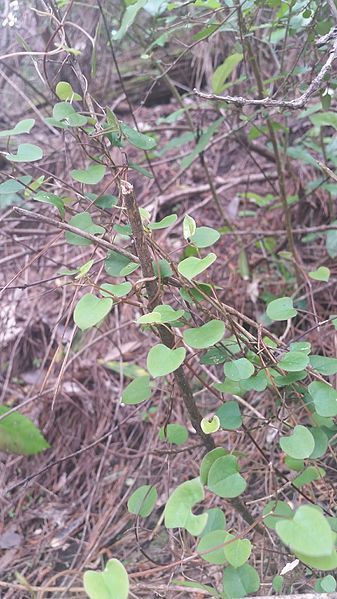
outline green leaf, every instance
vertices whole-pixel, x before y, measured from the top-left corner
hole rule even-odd
[[[133,23],[139,11],[144,7],[148,0],[139,0],[132,4],[126,7],[122,20],[121,25],[118,31],[112,36],[114,40],[121,40],[124,36],[130,27]]]
[[[239,381],[250,378],[254,373],[254,365],[246,358],[240,358],[224,364],[224,372],[226,376],[230,379],[234,381]]]
[[[302,562],[312,568],[319,570],[335,570],[337,567],[337,553],[334,548],[329,556],[310,557],[300,553],[296,553],[296,557]]]
[[[162,344],[156,344],[149,352],[147,358],[147,368],[151,375],[155,378],[169,374],[179,368],[184,361],[186,354],[185,348],[171,349]]]
[[[281,575],[278,575],[274,576],[272,583],[273,590],[278,594],[279,594],[282,592],[283,584],[283,578]]]
[[[237,539],[224,547],[224,551],[226,559],[231,566],[238,568],[244,564],[249,558],[252,550],[252,546],[249,540],[245,539]]]
[[[310,356],[310,363],[311,367],[324,376],[328,376],[333,375],[337,373],[337,359],[335,358],[327,357],[318,355]]]
[[[107,194],[109,195],[107,195],[99,196],[99,197],[95,199],[95,206],[97,206],[103,209],[109,209],[117,205],[118,201],[118,199],[116,196]]]
[[[328,575],[316,581],[315,586],[315,591],[319,593],[333,593],[336,589],[336,582],[335,578],[331,575]]]
[[[39,160],[43,157],[43,150],[38,146],[34,144],[24,143],[19,145],[17,150],[17,154],[7,154],[6,157],[9,161],[16,162],[33,162]]]
[[[140,132],[126,124],[121,122],[121,128],[122,132],[128,141],[134,146],[140,149],[147,151],[153,149],[157,144],[156,140],[153,138]]]
[[[30,456],[39,453],[49,448],[50,446],[40,431],[33,423],[30,419],[16,411],[3,418],[0,422],[0,451],[5,453]],[[11,408],[4,405],[0,405],[0,415],[1,417],[8,412]]]
[[[113,277],[127,276],[134,272],[138,267],[139,269],[139,264],[132,262],[129,258],[114,250],[108,252],[104,265],[106,273]]]
[[[293,517],[293,511],[287,502],[279,500],[272,500],[266,504],[263,510],[263,521],[266,526],[270,529],[275,529],[277,522],[278,522],[284,519],[289,519]]]
[[[98,360],[98,362],[102,364],[107,368],[115,372],[119,375],[123,374],[124,377],[132,378],[133,379],[137,377],[146,376],[148,375],[147,371],[143,368],[135,363],[115,361],[113,360]]]
[[[169,305],[162,304],[164,305],[158,305],[153,312],[148,313],[138,318],[137,323],[138,324],[166,323],[174,322],[180,319],[184,314],[184,310],[175,310]]]
[[[195,232],[190,238],[191,242],[198,248],[204,248],[208,247],[212,245],[218,241],[220,237],[220,233],[214,229],[209,227],[198,227]]]
[[[64,81],[61,81],[57,83],[55,90],[56,94],[60,100],[65,101],[78,101],[82,99],[82,97],[73,90],[72,86],[68,82]]]
[[[242,598],[257,592],[260,586],[260,581],[258,573],[253,567],[248,564],[245,564],[238,568],[235,568],[231,566],[227,567],[224,571],[223,577],[224,599],[231,599]]]
[[[87,169],[83,170],[71,170],[70,174],[73,179],[81,183],[86,184],[94,185],[100,182],[103,178],[105,174],[106,167],[101,164],[91,164]]]
[[[204,528],[207,522],[207,513],[196,515],[192,514],[192,508],[198,503],[204,499],[204,489],[200,482],[199,477],[181,484],[173,491],[166,504],[164,511],[165,524],[166,528],[184,528],[193,535],[198,536]]]
[[[211,418],[204,418],[202,419],[200,424],[202,431],[206,434],[210,434],[214,433],[218,431],[220,427],[220,421],[217,415],[215,415]]]
[[[162,441],[166,441],[169,443],[177,445],[183,445],[188,439],[188,432],[185,426],[179,424],[171,423],[164,427],[161,428],[159,434],[159,439]]]
[[[225,430],[235,430],[241,427],[242,423],[242,419],[238,402],[234,400],[230,400],[225,403],[217,410],[216,414],[219,418],[221,428]]]
[[[337,130],[337,116],[335,112],[331,112],[327,111],[323,113],[318,113],[310,115],[309,120],[316,126],[330,126]]]
[[[102,321],[112,308],[113,300],[108,298],[100,299],[94,295],[87,293],[80,299],[75,308],[73,317],[76,325],[83,331],[94,326]]]
[[[297,372],[302,370],[306,368],[309,363],[309,357],[305,353],[298,351],[290,351],[285,354],[278,363],[279,367],[286,371],[292,372],[293,371]]]
[[[185,215],[183,222],[183,236],[185,240],[191,239],[194,234],[195,234],[196,230],[196,223],[193,217],[189,216],[190,215]]]
[[[89,212],[83,212],[78,214],[77,214],[70,219],[69,224],[70,225],[85,232],[89,233],[93,235],[102,234],[106,231],[103,227],[94,223],[91,216]],[[65,231],[65,237],[67,242],[73,245],[78,245],[85,246],[90,245],[95,242],[80,236],[80,234],[76,234],[69,231]]]
[[[83,578],[84,590],[90,599],[127,599],[129,594],[129,584],[128,575],[122,563],[116,559],[110,559],[102,572],[88,571],[85,572]]]
[[[143,485],[133,492],[128,501],[127,506],[130,513],[146,518],[151,514],[153,510],[157,500],[157,491],[155,486],[149,485]]]
[[[53,117],[46,119],[48,123],[54,126],[62,128],[75,127],[84,127],[87,123],[87,118],[82,115],[77,113],[72,105],[67,102],[61,102],[56,104],[53,108]]]
[[[298,553],[308,557],[326,557],[330,556],[334,548],[334,534],[331,529],[327,520],[322,513],[317,507],[309,505],[302,505],[296,510],[295,514],[291,520],[281,520],[277,523],[275,528],[278,535],[284,544],[288,546],[295,555]]]
[[[205,561],[212,564],[224,564],[226,561],[224,550],[224,543],[234,537],[224,530],[214,530],[202,536],[202,537],[197,546],[196,550]]]
[[[316,480],[322,479],[325,475],[325,471],[321,468],[317,466],[308,466],[303,472],[294,479],[293,478],[292,484],[299,488]]]
[[[224,514],[222,510],[218,507],[214,508],[207,509],[208,520],[206,525],[201,534],[202,537],[212,531],[220,530],[224,530],[226,526],[226,519]]]
[[[337,257],[337,231],[336,229],[332,229],[328,231],[326,238],[326,247],[328,254],[331,258],[333,258]],[[331,223],[331,224],[336,226],[337,225],[337,221],[336,220]]]
[[[181,261],[178,265],[178,270],[180,274],[189,280],[191,280],[200,274],[210,266],[216,260],[216,256],[214,253],[210,253],[204,258],[189,257]]]
[[[222,65],[217,67],[212,76],[212,89],[215,94],[220,94],[224,90],[226,81],[236,67],[243,59],[243,54],[239,53],[234,53],[226,58]]]
[[[125,388],[122,394],[122,403],[129,405],[136,405],[143,402],[148,400],[151,396],[150,379],[148,375],[144,375],[136,378],[130,383]]]
[[[153,223],[149,223],[148,226],[151,230],[155,230],[164,229],[172,225],[176,222],[177,218],[176,214],[165,216],[161,221]]]
[[[64,218],[65,212],[64,201],[60,198],[52,193],[44,192],[41,191],[36,194],[35,194],[33,199],[41,202],[50,204],[56,207],[57,208],[62,219]]]
[[[268,317],[272,320],[276,321],[280,321],[287,320],[296,316],[298,311],[293,307],[293,300],[289,297],[281,297],[270,302],[267,307],[266,312]]]
[[[199,327],[187,329],[183,332],[183,338],[185,343],[194,349],[201,349],[209,347],[216,344],[223,338],[225,331],[225,326],[223,322],[218,320],[212,320]]]
[[[331,272],[329,268],[324,266],[320,266],[319,268],[314,271],[311,271],[308,273],[309,277],[315,280],[319,281],[328,282],[330,277]]]
[[[308,390],[314,402],[315,409],[318,415],[326,417],[332,417],[337,415],[337,391],[332,387],[326,383],[318,381],[314,381],[308,385]]]
[[[283,451],[288,455],[296,459],[303,459],[308,458],[314,449],[315,445],[314,439],[310,431],[306,427],[301,425],[296,425],[292,433],[289,437],[283,436],[280,439],[280,446]]]
[[[25,134],[31,133],[30,132],[35,123],[35,119],[27,119],[19,121],[14,128],[7,130],[0,131],[0,138],[9,136]]]
[[[210,490],[211,491],[220,497],[227,498],[233,498],[239,496],[246,488],[247,484],[244,478],[240,475],[238,462],[236,457],[232,455],[226,455],[226,456],[218,458],[212,465],[209,471],[208,476],[207,485]]]
[[[132,283],[128,282],[117,284],[110,284],[106,283],[102,284],[100,288],[100,292],[103,297],[109,297],[113,296],[118,298],[126,296],[132,289]]]
[[[200,469],[200,479],[202,484],[207,485],[209,471],[214,462],[221,457],[228,455],[228,451],[221,447],[219,447],[212,450],[206,454],[203,458],[201,462]]]
[[[294,342],[290,344],[290,349],[291,351],[295,351],[302,352],[306,354],[310,354],[311,350],[311,343],[309,342]]]
[[[165,278],[172,276],[173,273],[169,263],[166,259],[160,259],[160,260],[152,262],[152,266],[156,277]]]

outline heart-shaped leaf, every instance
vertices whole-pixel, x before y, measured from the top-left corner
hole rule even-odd
[[[318,281],[328,282],[330,277],[331,272],[329,268],[324,266],[320,266],[319,268],[314,271],[311,271],[308,273],[310,277],[311,278]]]
[[[105,271],[111,276],[118,277],[127,276],[139,268],[139,264],[130,260],[129,258],[118,252],[114,250],[108,252],[105,262]]]
[[[206,257],[201,259],[196,257],[189,257],[181,261],[178,265],[178,270],[181,275],[190,280],[202,273],[205,270],[216,260],[216,255],[213,253],[209,253]]]
[[[212,245],[218,241],[220,237],[220,233],[214,229],[209,227],[203,226],[205,227],[197,227],[195,233],[190,237],[191,241],[196,247],[200,248],[204,248],[208,247]]]
[[[17,150],[17,154],[7,154],[7,159],[13,162],[31,162],[39,160],[43,157],[43,151],[38,145],[28,143],[24,143],[19,145]]]
[[[319,416],[332,417],[337,415],[337,391],[331,386],[324,382],[319,381],[315,381],[310,383],[308,387],[308,391],[313,399],[316,411]]]
[[[110,284],[106,283],[102,284],[100,288],[100,292],[103,297],[109,297],[113,296],[118,298],[126,296],[130,292],[132,288],[132,283],[128,282],[117,284]]]
[[[298,424],[294,429],[292,434],[288,437],[284,436],[280,438],[280,445],[282,450],[288,455],[296,459],[303,459],[308,458],[314,449],[315,445],[315,441],[310,431],[304,426]]]
[[[200,424],[202,431],[206,434],[210,434],[214,433],[219,430],[220,426],[220,421],[218,416],[214,415],[212,419],[204,418],[202,419]]]
[[[306,368],[309,363],[309,357],[304,352],[296,351],[289,351],[284,355],[278,363],[279,367],[289,372],[296,371],[300,371]]]
[[[250,378],[254,373],[255,369],[253,364],[246,358],[240,358],[224,364],[224,372],[226,376],[230,379],[234,381],[238,381]]]
[[[297,553],[296,552],[296,556],[305,564],[314,569],[323,571],[334,570],[337,568],[337,553],[335,549],[334,549],[329,556],[319,557],[309,557],[303,554]]]
[[[258,573],[253,567],[248,564],[244,564],[238,568],[231,566],[227,567],[224,571],[223,576],[224,599],[231,599],[242,598],[257,592],[260,586],[260,581]]]
[[[225,326],[223,322],[218,320],[212,320],[199,327],[192,328],[184,330],[183,336],[185,343],[191,347],[195,349],[201,349],[209,347],[217,343],[221,340],[224,335],[225,331]]]
[[[235,430],[241,427],[242,423],[242,419],[238,402],[234,400],[230,400],[226,402],[217,410],[216,414],[219,418],[221,428],[227,430]]]
[[[293,511],[289,505],[285,502],[281,500],[272,500],[264,507],[263,512],[263,521],[266,526],[271,529],[275,529],[276,523],[283,519],[288,519],[293,517]]]
[[[217,447],[206,454],[203,458],[201,462],[200,469],[200,479],[203,485],[207,485],[208,477],[209,472],[211,467],[216,460],[221,457],[228,455],[228,451],[221,447]]]
[[[224,549],[224,543],[234,537],[224,530],[214,530],[204,535],[203,535],[198,545],[196,550],[205,561],[214,564],[224,564],[226,560]]]
[[[31,130],[35,123],[35,119],[27,119],[19,121],[14,128],[7,130],[0,131],[0,138],[10,136],[23,134],[30,133]]]
[[[50,446],[39,430],[30,419],[16,411],[0,420],[0,452],[4,452],[12,454],[23,455],[33,455],[48,449]],[[10,406],[0,405],[0,416],[2,416],[10,410]]]
[[[74,313],[74,323],[83,331],[94,326],[103,320],[103,319],[110,311],[113,304],[113,300],[108,298],[100,299],[94,295],[87,293],[80,299],[75,308]]]
[[[238,539],[224,546],[224,551],[225,557],[229,564],[235,568],[239,568],[241,566],[249,559],[251,552],[252,546],[249,540],[245,539]]]
[[[57,83],[55,90],[56,94],[60,100],[65,101],[78,101],[82,99],[82,97],[73,90],[72,86],[68,82],[64,81],[61,81]]]
[[[161,428],[159,434],[159,439],[162,441],[166,441],[173,444],[178,445],[183,445],[188,439],[188,432],[186,427],[182,425],[175,423],[171,423],[164,427]]]
[[[70,225],[93,235],[102,234],[106,231],[103,227],[94,223],[91,216],[89,212],[83,212],[78,214],[77,214],[70,219],[69,224]],[[73,245],[79,245],[83,246],[90,245],[94,242],[89,239],[87,239],[78,234],[73,233],[69,231],[65,231],[65,237],[67,242]]]
[[[133,492],[129,499],[127,504],[129,512],[138,516],[139,515],[144,518],[149,516],[153,510],[154,507],[157,500],[157,491],[155,487],[151,485],[143,485]]]
[[[173,214],[165,217],[160,221],[158,222],[153,223],[149,223],[148,226],[151,230],[155,230],[164,229],[170,226],[176,222],[177,218],[177,214]]]
[[[233,498],[239,496],[246,488],[247,484],[244,478],[240,475],[238,463],[236,457],[232,455],[228,455],[218,458],[212,465],[208,474],[207,485],[210,490],[220,497],[227,498]]]
[[[87,169],[83,170],[71,170],[70,174],[73,179],[81,183],[86,184],[94,185],[100,182],[103,178],[105,174],[106,166],[99,164],[91,164]]]
[[[302,505],[297,510],[292,520],[280,520],[275,527],[277,533],[284,544],[288,546],[295,555],[299,553],[309,557],[327,557],[331,555],[334,549],[334,534],[331,529],[327,520],[322,513],[317,507],[309,505]]]
[[[192,514],[192,508],[198,503],[204,499],[204,490],[198,477],[189,481],[184,482],[175,489],[167,501],[164,512],[165,522],[166,528],[184,528],[191,534],[196,536],[200,534],[204,528],[207,522],[207,513],[196,515]]]
[[[287,320],[296,316],[298,311],[293,307],[293,302],[292,298],[288,297],[281,297],[270,302],[267,307],[266,312],[268,317],[272,320],[276,321],[280,321]]]
[[[220,508],[216,507],[217,508],[211,508],[207,510],[208,519],[206,525],[201,534],[202,537],[212,531],[220,530],[224,530],[226,526],[226,520],[225,516],[223,512]]]
[[[88,571],[85,572],[83,578],[84,589],[90,599],[127,599],[129,594],[129,584],[128,575],[122,563],[116,559],[110,559],[102,572]]]
[[[137,322],[139,324],[165,323],[168,323],[176,321],[181,318],[184,314],[184,310],[175,310],[169,305],[164,304],[156,306],[155,310],[140,317]]]
[[[147,356],[147,369],[154,378],[167,375],[178,369],[184,361],[186,354],[185,348],[171,349],[162,344],[157,344],[156,346],[152,347]]]
[[[143,402],[148,400],[151,396],[150,379],[148,375],[144,375],[136,378],[130,383],[125,388],[122,395],[122,403],[129,405],[136,405]]]

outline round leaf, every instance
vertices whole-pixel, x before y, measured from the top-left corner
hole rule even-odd
[[[184,361],[186,354],[185,348],[171,349],[162,344],[157,344],[156,346],[152,347],[147,356],[147,369],[154,378],[167,375],[179,368]]]
[[[108,298],[100,299],[89,293],[83,296],[76,305],[74,312],[74,323],[83,331],[94,326],[103,320],[110,311],[113,304],[113,300]]]
[[[319,355],[310,356],[310,364],[316,371],[325,376],[329,376],[333,375],[337,373],[337,359],[335,358],[327,357]]]
[[[216,413],[219,418],[221,428],[227,430],[235,430],[239,428],[242,424],[242,420],[241,416],[240,409],[238,402],[234,400],[230,400],[225,403],[218,409]]]
[[[298,351],[291,351],[286,353],[278,363],[279,367],[289,372],[296,371],[300,371],[306,368],[309,363],[309,357],[305,353]]]
[[[197,547],[197,551],[205,561],[214,564],[221,564],[225,563],[226,559],[224,551],[224,543],[234,537],[224,530],[214,530],[202,536],[202,537]]]
[[[272,320],[276,321],[280,321],[287,320],[296,316],[298,311],[293,307],[293,300],[289,297],[281,297],[270,302],[267,307],[266,312],[268,317]]]
[[[251,553],[252,547],[250,541],[246,539],[242,540],[238,539],[224,546],[224,551],[226,559],[231,566],[238,568],[244,564],[249,558]]]
[[[72,87],[69,82],[64,81],[60,81],[56,86],[55,90],[56,94],[60,100],[65,101],[74,101],[72,100],[78,101],[82,99],[80,95],[74,92],[73,88]]]
[[[210,434],[214,433],[219,430],[220,426],[220,421],[217,415],[214,415],[212,419],[204,418],[202,419],[200,424],[202,431],[206,434]]]
[[[280,438],[280,445],[282,450],[288,455],[296,459],[303,459],[308,458],[313,451],[315,446],[315,441],[313,436],[309,430],[305,426],[299,425],[294,428],[292,435],[288,436],[289,437],[284,436]]]
[[[114,250],[108,252],[104,265],[105,271],[111,276],[117,277],[122,276],[128,276],[138,268],[140,264],[133,262],[128,258],[122,254]]]
[[[225,331],[225,326],[223,322],[218,320],[212,320],[199,327],[186,329],[183,334],[183,338],[186,344],[195,349],[201,349],[209,347],[217,343],[221,340],[224,335]]]
[[[70,225],[93,235],[102,234],[106,231],[103,227],[94,223],[91,216],[89,212],[83,212],[78,214],[77,214],[70,219],[69,224]],[[69,231],[65,231],[65,237],[67,242],[73,245],[82,245],[80,246],[90,245],[94,242],[89,239],[87,239],[78,234],[73,233]]]
[[[14,411],[0,421],[0,451],[12,454],[23,455],[33,455],[41,452],[49,448],[50,446],[39,430],[31,420],[17,411]],[[0,405],[0,417],[10,410],[8,406]]]
[[[144,518],[149,516],[153,510],[154,507],[157,500],[157,491],[155,487],[150,485],[143,485],[133,492],[129,499],[127,504],[129,512],[138,516],[139,515]]]
[[[315,381],[310,383],[308,387],[308,391],[313,399],[316,411],[319,416],[332,417],[337,415],[337,391],[331,386],[324,382],[319,381]]]
[[[209,472],[211,467],[216,460],[221,457],[228,455],[228,451],[221,447],[217,447],[206,454],[203,458],[200,465],[200,479],[203,485],[207,485],[208,477]]]
[[[239,359],[228,362],[224,364],[224,373],[229,379],[234,381],[238,381],[250,378],[254,373],[254,365],[246,358],[239,358]]]
[[[160,428],[159,436],[160,440],[177,445],[181,445],[185,443],[188,439],[188,432],[185,426],[179,424],[171,423],[164,427]]]

